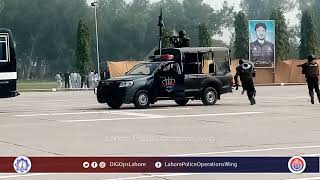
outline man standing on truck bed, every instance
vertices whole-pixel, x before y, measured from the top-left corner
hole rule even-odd
[[[236,74],[234,77],[235,82],[236,86],[236,90],[238,90],[239,83],[238,82],[238,76],[240,76],[241,83],[244,90],[247,91],[247,95],[251,104],[252,105],[256,104],[255,98],[256,92],[254,84],[253,79],[254,78],[256,73],[255,70],[254,64],[252,62],[246,61],[243,59],[242,58],[239,62],[239,64],[236,69]]]

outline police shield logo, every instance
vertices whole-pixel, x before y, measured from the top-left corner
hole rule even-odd
[[[162,85],[166,90],[166,91],[170,93],[171,92],[173,91],[176,84],[176,80],[170,77],[167,78],[166,78],[162,81]]]
[[[297,156],[293,157],[288,161],[288,167],[291,172],[297,174],[304,172],[305,168],[306,168],[306,164],[305,160],[301,157]]]
[[[19,156],[21,157],[17,157],[14,161],[13,165],[16,172],[19,173],[23,174],[28,173],[31,169],[31,161],[28,157],[24,156]]]

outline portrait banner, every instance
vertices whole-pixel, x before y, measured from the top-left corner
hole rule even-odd
[[[253,62],[257,68],[275,68],[275,24],[274,20],[250,20],[249,23],[249,60]]]

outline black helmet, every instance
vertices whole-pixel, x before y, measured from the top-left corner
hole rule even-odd
[[[308,55],[308,61],[312,61],[315,60],[315,56],[313,54],[309,54],[311,55]]]
[[[185,30],[181,30],[180,32],[179,30],[179,36],[185,36],[186,35],[186,31]]]
[[[242,64],[246,61],[244,59],[240,59],[239,62],[239,64]]]

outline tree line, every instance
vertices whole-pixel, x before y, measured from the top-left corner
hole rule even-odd
[[[282,59],[299,57],[298,52],[303,53],[305,48],[315,47],[319,43],[310,41],[318,38],[303,37],[301,33],[310,34],[310,28],[302,28],[314,24],[316,34],[320,29],[318,24],[304,23],[293,28],[287,28],[283,14],[297,7],[304,12],[309,12],[310,16],[301,16],[301,20],[320,17],[315,10],[320,4],[318,0],[307,0],[308,2],[300,0],[241,0],[241,12],[237,14],[234,8],[225,2],[221,10],[217,10],[200,0],[161,0],[155,3],[151,3],[147,0],[134,0],[128,4],[125,0],[99,0],[98,15],[98,22],[100,61],[130,59],[141,60],[153,49],[158,46],[158,16],[162,7],[165,26],[164,29],[164,36],[173,35],[173,31],[185,30],[190,38],[192,46],[228,46],[233,50],[235,58],[241,57],[248,51],[247,44],[248,39],[246,35],[248,19],[264,19],[275,18],[277,23],[277,33],[277,37],[282,37],[276,41],[278,59]],[[0,26],[11,29],[16,42],[19,74],[20,78],[44,78],[58,72],[75,71],[84,73],[90,69],[96,69],[96,63],[94,9],[84,0],[54,0],[50,1],[36,0],[1,0],[0,5]],[[227,45],[219,39],[213,39],[213,35],[222,35],[222,30],[226,28],[234,32],[231,43]],[[164,40],[164,46],[169,46],[168,41]],[[301,38],[301,43],[296,40]]]
[[[0,26],[8,28],[12,30],[15,38],[17,50],[19,75],[23,78],[41,78],[40,74],[49,74],[51,75],[60,71],[78,71],[83,64],[76,61],[80,56],[84,56],[91,62],[85,63],[86,69],[96,67],[95,53],[95,40],[94,9],[84,0],[55,0],[51,1],[35,0],[2,0],[0,4]],[[151,3],[147,0],[133,0],[130,4],[123,0],[100,0],[97,10],[100,54],[101,62],[107,59],[111,60],[132,59],[143,59],[153,48],[157,46],[158,36],[158,31],[157,22],[161,6],[163,10],[166,31],[185,29],[192,40],[192,45],[196,47],[199,43],[197,26],[201,23],[205,23],[210,35],[221,34],[221,28],[229,25],[232,21],[233,8],[225,4],[221,10],[215,10],[201,0],[163,0],[156,3]],[[86,44],[79,45],[79,35],[86,35],[85,29],[77,26],[81,26],[86,25],[89,35],[89,39]],[[81,46],[87,49],[90,53],[78,54]],[[81,29],[82,33],[78,33]]]
[[[250,19],[266,19],[275,20],[275,31],[276,37],[275,41],[276,49],[276,60],[284,60],[290,58],[296,58],[305,59],[309,54],[313,54],[318,58],[320,54],[319,38],[320,40],[320,24],[315,21],[320,18],[319,7],[320,9],[320,1],[316,0],[298,0],[293,3],[289,0],[271,0],[267,1],[263,0],[243,0],[241,5],[243,10],[236,15],[234,23],[235,31],[235,39],[234,44],[235,54],[235,58],[248,58],[248,46],[249,42],[248,21]],[[287,27],[286,21],[284,13],[296,7],[300,9],[302,13],[299,16],[300,23],[291,29]]]

